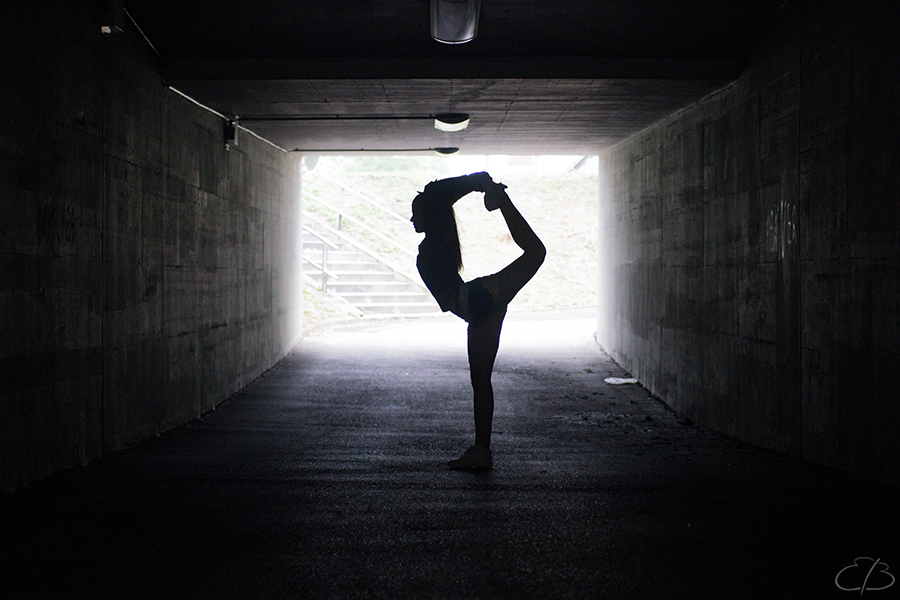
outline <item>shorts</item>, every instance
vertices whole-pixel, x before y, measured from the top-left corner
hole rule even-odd
[[[476,325],[502,316],[506,311],[506,306],[498,301],[498,292],[496,282],[493,276],[488,276],[475,279],[460,286],[459,297],[459,304],[461,315],[469,324]]]

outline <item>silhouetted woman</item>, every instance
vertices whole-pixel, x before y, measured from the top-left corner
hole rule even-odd
[[[474,396],[475,441],[460,458],[450,461],[449,466],[456,469],[489,469],[492,465],[490,442],[494,403],[491,376],[499,345],[500,333],[509,302],[534,275],[543,262],[546,252],[544,245],[509,199],[503,184],[494,183],[488,174],[484,172],[432,182],[413,200],[411,221],[417,232],[425,232],[425,237],[419,247],[417,267],[422,279],[444,312],[449,311],[468,322],[468,357]],[[453,205],[459,198],[473,191],[485,192],[484,203],[488,210],[500,209],[513,240],[524,251],[521,256],[497,273],[464,283],[459,273],[462,264],[459,238]]]

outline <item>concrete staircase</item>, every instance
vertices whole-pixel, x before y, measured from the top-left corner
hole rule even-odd
[[[428,291],[414,275],[404,272],[361,243],[334,229],[309,214],[304,214],[303,248],[304,266],[304,276],[316,286],[338,295],[365,315],[388,315],[431,316],[440,314],[440,309]],[[327,248],[325,270],[330,274],[323,284],[323,274],[315,265],[322,266],[323,246]]]

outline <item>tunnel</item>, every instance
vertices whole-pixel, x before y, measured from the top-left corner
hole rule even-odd
[[[635,0],[481,0],[465,43],[437,42],[428,22],[448,0],[405,0],[312,2],[52,0],[3,8],[0,224],[0,467],[3,483],[0,593],[7,598],[85,597],[282,598],[814,598],[896,594],[900,408],[892,378],[900,369],[900,94],[897,3],[770,0],[748,4]],[[444,319],[386,323],[304,338],[300,245],[304,155],[435,153],[598,156],[596,298],[590,311],[510,317],[495,375],[510,395],[496,426],[509,455],[486,476],[448,472],[436,432],[467,410],[464,331]],[[440,131],[434,120],[464,118],[465,129]],[[611,386],[605,378],[634,378],[638,384]]]

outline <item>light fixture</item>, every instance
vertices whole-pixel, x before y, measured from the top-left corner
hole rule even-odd
[[[108,34],[122,33],[124,30],[124,16],[125,12],[122,0],[107,0],[106,5],[106,11],[101,26],[101,33]]]
[[[451,132],[457,132],[467,128],[469,121],[469,115],[461,113],[446,113],[444,114],[437,114],[434,118],[434,127],[440,131]]]
[[[238,126],[236,118],[235,120],[225,120],[224,125],[224,138],[226,150],[230,150],[232,146],[238,146]]]
[[[446,132],[457,132],[466,129],[469,123],[469,115],[464,113],[441,113],[443,114],[413,115],[375,114],[367,115],[342,115],[338,114],[324,115],[241,115],[241,122],[304,121],[369,121],[386,120],[393,121],[416,120],[433,120],[434,128]]]
[[[431,37],[438,42],[449,44],[459,44],[468,42],[476,37],[480,10],[480,0],[431,0]]]
[[[305,154],[316,154],[320,155],[337,154],[376,153],[388,154],[415,153],[434,152],[441,155],[453,155],[461,150],[457,147],[432,147],[430,148],[333,148],[325,149],[321,148],[311,149],[296,148],[288,151]]]

